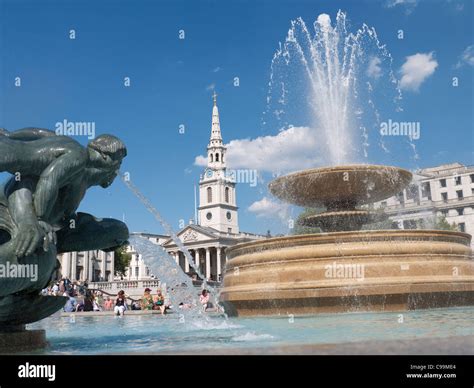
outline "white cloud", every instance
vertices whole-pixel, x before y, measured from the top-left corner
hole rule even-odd
[[[418,91],[420,86],[427,78],[433,74],[438,66],[438,62],[433,57],[433,52],[429,53],[419,53],[406,57],[406,62],[401,66],[400,72],[402,76],[400,82],[400,87],[405,90]]]
[[[377,79],[381,77],[382,73],[382,70],[380,66],[381,62],[380,58],[376,57],[370,58],[369,65],[367,70],[367,74],[369,77]]]
[[[211,84],[206,86],[206,91],[211,91],[215,90],[215,83],[211,83]]]
[[[227,145],[227,167],[234,169],[239,169],[244,168],[255,169],[261,172],[283,173],[317,166],[321,164],[321,160],[318,158],[317,137],[312,129],[305,127],[294,127],[282,131],[273,136],[263,136],[252,139],[239,139],[230,141]],[[208,159],[204,156],[196,156],[194,164],[198,166],[206,166]]]
[[[220,71],[221,69],[222,68],[218,66],[212,70],[214,71],[212,72],[216,73]]]
[[[288,204],[283,203],[275,201],[264,196],[261,200],[255,202],[249,206],[248,210],[253,213],[258,217],[272,218],[277,217],[281,219],[286,219],[288,214],[289,206]]]
[[[398,6],[405,6],[406,8],[406,13],[408,14],[412,13],[415,8],[418,4],[419,0],[388,0],[384,3],[388,8],[392,8]]]
[[[392,8],[398,6],[398,5],[407,7],[406,8],[406,12],[410,14],[413,10],[418,4],[418,0],[387,0],[384,5],[388,7],[388,8]]]
[[[469,45],[463,52],[460,57],[459,61],[455,67],[458,68],[462,67],[465,63],[466,64],[470,66],[474,66],[474,45]]]

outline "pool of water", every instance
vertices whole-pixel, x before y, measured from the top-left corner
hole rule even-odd
[[[372,340],[390,340],[420,338],[439,338],[474,334],[474,306],[460,308],[438,309],[398,312],[322,314],[315,316],[296,317],[291,316],[248,318],[227,318],[203,315],[185,316],[176,313],[162,317],[158,315],[141,315],[118,317],[111,316],[63,317],[57,314],[29,326],[30,329],[45,329],[51,347],[39,352],[49,354],[121,354],[125,353],[196,352],[212,349],[260,348],[270,346],[278,346],[356,342]]]

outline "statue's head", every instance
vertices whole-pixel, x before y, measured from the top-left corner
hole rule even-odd
[[[96,169],[100,170],[101,172],[98,184],[104,188],[110,186],[117,175],[123,159],[127,154],[127,150],[125,144],[118,138],[112,135],[100,135],[90,142],[88,145],[90,161],[91,165]]]

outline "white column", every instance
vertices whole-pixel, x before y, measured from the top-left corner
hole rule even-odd
[[[196,249],[195,252],[195,264],[196,270],[198,270],[200,265],[200,256],[199,249]]]
[[[86,280],[87,278],[89,282],[93,280],[90,278],[88,278],[89,270],[89,253],[90,252],[86,251],[84,252],[83,253],[83,279],[81,280]]]
[[[208,247],[206,247],[206,266],[205,275],[207,279],[210,279],[211,273],[210,256],[210,248]]]
[[[189,262],[187,257],[184,253],[183,251],[183,253],[185,260],[185,271],[187,274],[190,270],[190,267]],[[189,250],[188,251],[190,254]]]
[[[96,256],[95,255],[94,251],[90,251],[89,250],[88,255],[89,268],[87,276],[90,282],[91,281],[93,277],[94,263],[92,259]]]
[[[221,247],[218,247],[216,248],[217,252],[217,268],[216,281],[218,281],[221,274]]]
[[[68,278],[71,279],[71,268],[70,264],[71,260],[71,253],[69,252],[62,254],[62,274],[63,276]]]
[[[108,254],[109,253],[102,251],[97,252],[100,253],[102,255],[101,270],[101,275],[104,279],[105,278],[105,274],[107,266],[107,262]]]
[[[72,252],[71,259],[71,280],[74,281],[76,280],[77,259],[77,252]]]
[[[110,279],[106,279],[106,281],[112,281],[114,278],[114,271],[115,273],[114,264],[115,254],[112,250],[112,252],[110,252],[110,257],[111,261],[110,266]]]

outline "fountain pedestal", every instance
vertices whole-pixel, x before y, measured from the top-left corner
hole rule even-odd
[[[363,231],[355,230],[371,217],[370,212],[357,206],[381,200],[397,193],[411,181],[411,173],[393,167],[356,165],[303,171],[280,178],[270,183],[270,191],[281,199],[303,206],[325,206],[329,211],[316,216],[317,222],[312,224],[324,227],[328,223],[330,233],[291,236],[241,244],[227,250],[228,259],[220,300],[230,315],[266,315],[309,314],[323,312],[394,310],[470,305],[474,304],[474,264],[470,247],[470,235],[458,232],[427,230],[397,230]],[[334,232],[337,226],[350,230]]]

